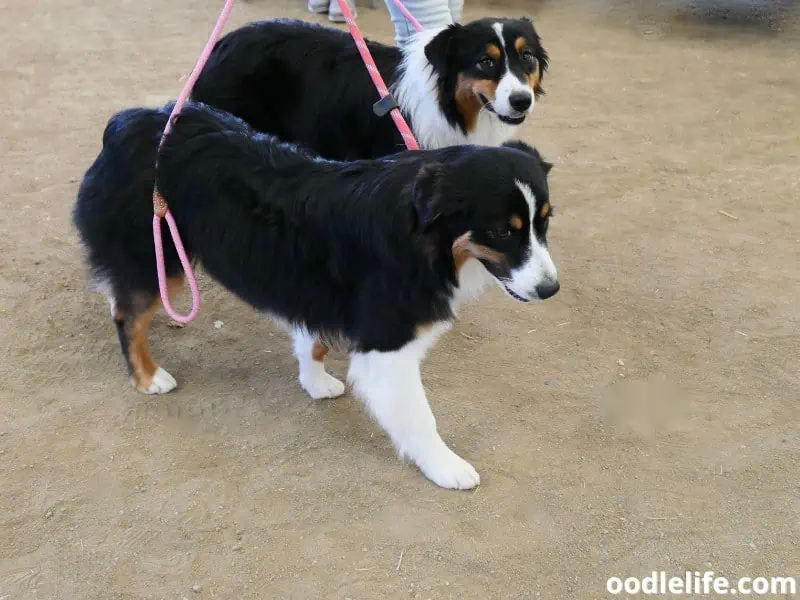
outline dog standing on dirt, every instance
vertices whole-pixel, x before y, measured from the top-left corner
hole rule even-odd
[[[326,372],[323,360],[331,344],[342,345],[350,350],[349,382],[394,443],[400,455],[414,461],[427,477],[442,487],[468,489],[480,483],[476,469],[451,451],[440,437],[420,378],[420,362],[439,335],[451,327],[458,304],[494,282],[519,303],[548,298],[559,290],[556,270],[545,243],[551,211],[546,177],[550,167],[530,146],[517,142],[498,148],[464,146],[432,151],[407,152],[383,159],[342,163],[319,159],[269,135],[252,132],[240,119],[199,105],[187,104],[165,141],[155,168],[158,145],[171,108],[125,110],[112,117],[105,130],[101,152],[82,180],[74,210],[74,221],[84,245],[93,280],[107,298],[135,388],[147,394],[167,393],[177,386],[174,378],[151,359],[147,339],[148,327],[160,304],[151,227],[153,183],[171,206],[189,256],[235,295],[291,330],[301,386],[315,399],[343,395],[344,384]],[[183,274],[176,251],[165,236],[165,266],[172,284],[181,284]]]
[[[373,106],[379,97],[350,35],[339,30],[296,20],[271,20],[249,24],[224,36],[216,45],[193,90],[193,99],[236,115],[256,129],[300,145],[325,158],[340,160],[375,158],[404,150],[404,143],[390,116],[375,116]],[[401,49],[372,42],[367,45],[422,150],[467,144],[496,146],[510,139],[532,111],[537,97],[542,93],[541,80],[548,66],[548,56],[530,19],[486,19],[419,33]]]

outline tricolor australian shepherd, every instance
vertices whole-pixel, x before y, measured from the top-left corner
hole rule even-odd
[[[325,158],[340,160],[378,158],[406,148],[390,116],[376,116],[372,111],[378,95],[350,35],[339,30],[295,20],[273,20],[253,23],[230,33],[219,41],[194,88],[193,99],[237,115],[254,128],[302,146]],[[496,146],[510,139],[533,108],[549,60],[530,19],[485,19],[419,34],[402,49],[371,42],[369,46],[378,67],[423,150],[466,144]]]
[[[301,386],[315,399],[342,395],[344,384],[326,372],[323,360],[331,344],[344,345],[352,355],[348,380],[397,447],[399,454],[414,461],[426,476],[442,487],[467,489],[480,483],[475,469],[449,449],[440,437],[420,379],[420,361],[439,335],[450,328],[458,303],[494,282],[516,301],[523,302],[548,298],[559,290],[556,269],[547,250],[546,235],[551,214],[546,176],[550,167],[533,148],[515,141],[498,148],[467,146],[399,154],[382,159],[343,163],[319,159],[270,135],[253,132],[239,118],[191,103],[183,111],[160,153],[159,166],[155,167],[157,147],[171,108],[125,110],[112,117],[105,130],[102,151],[82,180],[73,216],[94,278],[107,297],[134,385],[145,394],[166,393],[176,387],[176,380],[154,362],[148,349],[147,334],[151,319],[160,306],[151,231],[153,181],[171,207],[190,257],[239,298],[286,325],[292,333]],[[184,273],[165,231],[164,247],[167,276],[178,285]]]

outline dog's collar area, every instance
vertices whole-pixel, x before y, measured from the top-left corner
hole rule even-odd
[[[507,124],[514,125],[518,125],[524,122],[526,118],[525,113],[518,117],[511,117],[503,115],[497,113],[491,101],[488,100],[482,93],[478,93],[477,95],[485,108],[497,116],[499,120]]]
[[[507,285],[503,284],[503,286],[506,292],[514,299],[520,302],[524,303],[528,303],[530,300],[522,297],[510,289]]]

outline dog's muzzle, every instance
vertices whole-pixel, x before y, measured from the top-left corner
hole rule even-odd
[[[507,124],[514,125],[519,125],[525,121],[527,114],[524,112],[518,113],[508,116],[497,113],[491,101],[482,94],[479,93],[478,96],[482,103],[483,107],[497,116],[499,120]]]

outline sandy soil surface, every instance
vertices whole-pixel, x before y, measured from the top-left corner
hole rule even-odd
[[[423,374],[444,438],[482,473],[482,486],[472,493],[443,491],[394,458],[389,442],[352,397],[315,403],[300,392],[287,338],[205,278],[202,283],[204,306],[199,320],[183,330],[171,329],[162,314],[152,331],[155,357],[180,380],[180,389],[166,397],[146,398],[129,388],[104,299],[88,294],[69,215],[78,179],[97,153],[105,121],[115,110],[176,95],[216,17],[220,2],[115,0],[42,2],[11,0],[2,9],[0,297],[0,599],[257,598],[602,598],[607,577],[708,569],[730,576],[800,574],[800,335],[800,67],[797,31],[782,25],[748,28],[701,24],[680,6],[646,14],[631,4],[580,9],[562,3],[468,4],[467,16],[532,13],[553,60],[546,96],[522,134],[558,165],[552,176],[552,246],[564,289],[554,301],[524,308],[493,292],[468,309],[428,359]],[[231,25],[278,15],[306,16],[300,0],[239,3]],[[361,7],[361,23],[369,36],[390,41],[387,15]],[[345,356],[330,361],[334,374],[345,374]]]

